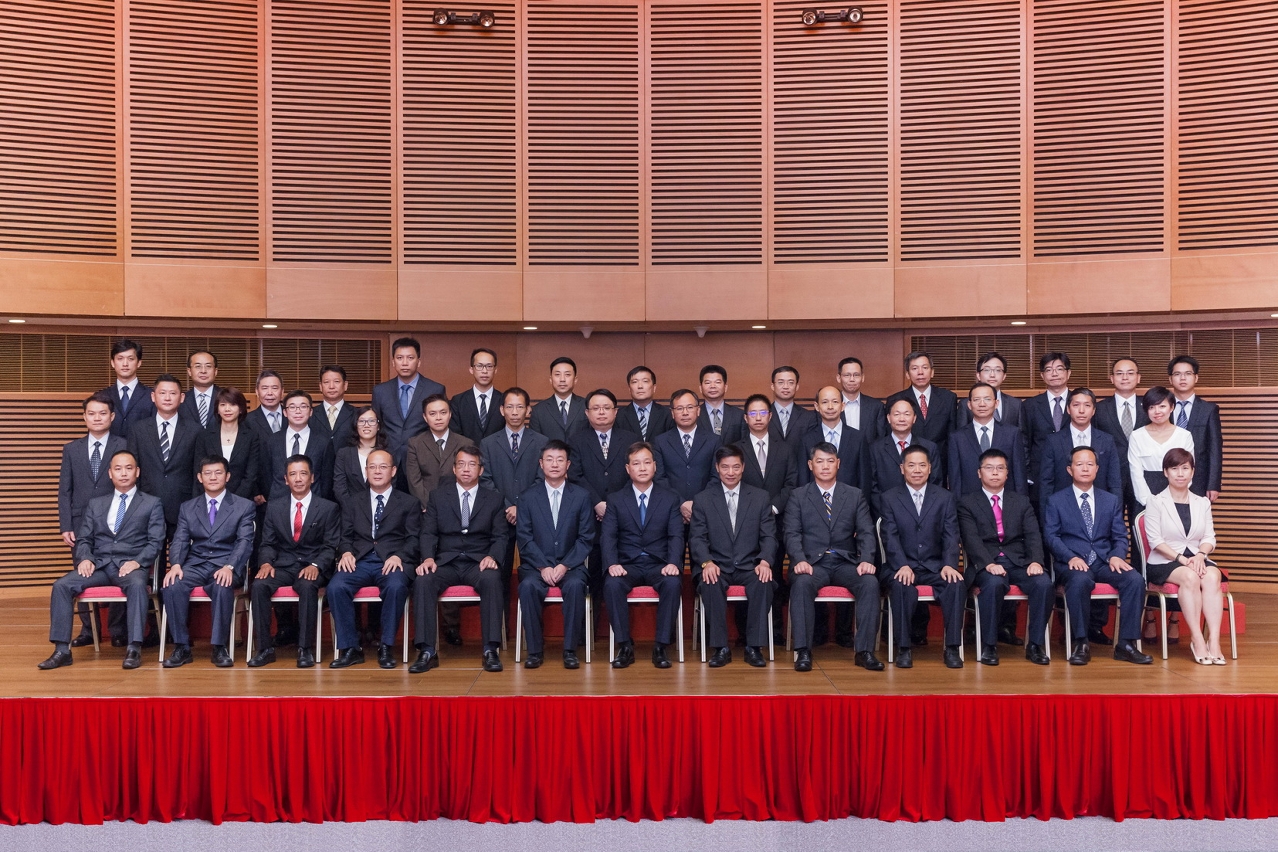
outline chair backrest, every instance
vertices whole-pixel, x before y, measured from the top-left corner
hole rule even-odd
[[[1147,580],[1146,566],[1152,549],[1146,531],[1146,511],[1141,511],[1134,520],[1133,525],[1136,535],[1136,542],[1141,558],[1141,569],[1142,575]]]
[[[882,518],[880,517],[875,524],[876,543],[877,543],[879,559],[881,564],[887,565],[887,556],[886,551],[883,545],[882,530]]]

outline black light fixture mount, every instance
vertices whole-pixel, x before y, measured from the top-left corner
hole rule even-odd
[[[865,16],[861,7],[850,7],[833,12],[808,8],[803,11],[801,17],[803,25],[807,27],[813,27],[820,23],[831,22],[846,22],[853,25],[860,24]]]
[[[437,26],[445,26],[457,24],[462,24],[478,26],[484,29],[491,29],[495,24],[495,14],[490,11],[479,11],[469,14],[459,14],[448,10],[441,9],[434,11],[433,20]]]

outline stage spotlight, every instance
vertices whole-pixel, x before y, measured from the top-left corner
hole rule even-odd
[[[859,7],[851,7],[834,12],[827,12],[822,10],[808,9],[803,10],[801,20],[804,26],[811,27],[828,21],[837,22],[847,22],[855,25],[861,23],[864,17],[863,10]]]
[[[478,22],[480,26],[486,29],[492,28],[495,23],[495,14],[489,11],[481,11],[479,14],[479,18]]]
[[[814,26],[818,20],[818,11],[811,9],[805,9],[802,13],[802,22],[804,26]]]
[[[434,12],[433,19],[435,24],[439,26],[443,26],[451,23],[452,17],[452,13],[446,10],[438,10]]]
[[[485,29],[491,29],[495,24],[495,14],[490,11],[480,11],[465,15],[460,14],[447,10],[436,10],[433,15],[433,20],[436,25],[441,26],[460,24],[475,25]]]

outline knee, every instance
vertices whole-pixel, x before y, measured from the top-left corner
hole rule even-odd
[[[1218,568],[1208,567],[1206,572],[1200,580],[1204,588],[1215,590],[1221,586],[1222,576]]]
[[[501,579],[498,571],[481,571],[479,576],[477,588],[487,592],[492,591],[499,592],[501,587]]]

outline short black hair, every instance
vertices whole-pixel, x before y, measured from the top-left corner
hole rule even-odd
[[[585,395],[586,404],[589,406],[591,399],[596,396],[604,396],[611,402],[614,408],[618,406],[617,397],[611,391],[605,388],[600,388],[591,391]]]
[[[983,464],[988,459],[998,459],[1007,463],[1009,460],[1007,455],[1003,450],[996,448],[991,448],[982,452],[978,458],[978,467]]]
[[[795,377],[797,383],[800,379],[799,371],[795,367],[788,365],[783,365],[774,368],[771,373],[771,380],[775,382],[777,375],[784,372],[792,373]]]
[[[903,450],[901,454],[901,460],[903,464],[907,457],[913,454],[922,454],[931,463],[931,456],[927,448],[920,444],[912,443]]]
[[[720,462],[728,458],[736,458],[744,462],[744,454],[740,447],[734,444],[730,444],[717,448],[714,455],[714,465],[717,467]]]
[[[136,466],[137,462],[136,457],[132,451],[128,449],[120,449],[113,453],[108,461],[108,466],[112,463],[116,457],[123,455],[128,455],[133,461]]]
[[[158,376],[153,383],[153,389],[158,387],[159,384],[164,383],[172,383],[178,385],[179,390],[182,391],[182,384],[172,373],[163,373]]]
[[[564,452],[566,456],[571,457],[571,448],[566,442],[556,439],[550,439],[542,448],[538,457],[543,459],[547,451],[560,451]]]
[[[809,460],[814,459],[816,452],[822,452],[827,453],[838,457],[838,448],[833,444],[827,441],[820,441],[814,445],[812,449],[809,453]]]
[[[419,341],[412,337],[405,336],[396,339],[391,346],[391,353],[393,358],[395,353],[402,348],[412,348],[419,358],[421,353],[421,345]]]
[[[335,364],[329,364],[323,366],[320,372],[321,379],[326,373],[335,373],[339,374],[344,382],[348,381],[347,372],[343,366]]]
[[[451,402],[444,394],[437,393],[427,396],[422,402],[421,409],[424,414],[429,404],[436,402],[443,402],[451,407]]]
[[[296,398],[304,398],[313,408],[314,402],[312,396],[306,391],[302,389],[295,389],[288,392],[283,399],[283,403],[286,404],[290,400]]]
[[[698,405],[701,403],[700,399],[696,392],[687,388],[680,388],[673,393],[670,400],[670,404],[673,408],[676,400],[686,395],[691,395],[696,400]]]
[[[842,359],[838,362],[837,373],[841,374],[843,368],[850,364],[854,364],[864,372],[864,366],[862,360],[854,356],[850,356]]]
[[[743,406],[743,410],[748,411],[751,405],[755,403],[762,403],[771,411],[772,401],[765,395],[760,393],[750,394],[745,401]]]
[[[1142,403],[1143,409],[1147,412],[1154,406],[1173,399],[1173,394],[1169,389],[1163,386],[1154,386],[1145,391],[1142,398]]]
[[[1076,456],[1081,452],[1085,451],[1091,453],[1094,459],[1097,459],[1097,452],[1089,445],[1084,444],[1073,447],[1070,454],[1070,463],[1072,464]]]
[[[268,368],[260,371],[255,380],[255,387],[265,378],[275,378],[283,385],[282,377],[278,371]]]
[[[1182,354],[1175,357],[1169,362],[1167,370],[1169,378],[1177,364],[1184,364],[1190,367],[1195,375],[1198,375],[1200,367],[1198,360],[1189,355]]]
[[[1098,401],[1096,395],[1091,389],[1084,387],[1080,387],[1074,389],[1068,393],[1066,400],[1066,407],[1068,407],[1076,396],[1086,396],[1090,399],[1094,407],[1098,406]]]
[[[634,367],[627,373],[626,379],[627,385],[638,373],[647,373],[655,386],[657,380],[656,379],[655,372],[650,368],[643,365],[638,366]]]
[[[632,444],[627,448],[626,455],[626,462],[629,463],[633,456],[637,453],[643,451],[647,451],[655,458],[655,451],[652,444],[646,441],[640,441]]]
[[[503,406],[511,394],[522,396],[525,406],[529,406],[531,399],[527,391],[517,386],[513,386],[502,393],[502,404]]]
[[[106,405],[111,413],[115,413],[115,403],[109,391],[102,390],[94,393],[83,400],[82,407],[82,411],[87,412],[87,406],[91,403],[101,403]]]
[[[717,373],[721,377],[725,384],[728,382],[728,375],[726,369],[720,365],[714,364],[703,366],[699,373],[699,382],[703,381],[708,374]]]
[[[470,355],[470,363],[473,365],[476,355],[483,353],[488,354],[493,358],[494,366],[497,364],[498,358],[496,352],[491,349],[483,347],[473,349]]]
[[[1140,369],[1140,365],[1134,357],[1127,355],[1129,356],[1121,356],[1114,359],[1113,360],[1110,365],[1110,373],[1112,374],[1118,363],[1125,360],[1133,363],[1136,366],[1138,373]]]
[[[464,454],[480,460],[481,468],[482,466],[482,453],[480,448],[472,443],[461,446],[456,452],[454,462],[455,463],[456,458]]]
[[[985,388],[991,390],[997,401],[997,390],[991,385],[982,381],[978,381],[970,386],[967,396],[970,401],[973,392],[980,388]]]
[[[195,349],[188,353],[187,363],[188,369],[191,365],[191,359],[198,354],[208,354],[212,359],[216,369],[218,366],[218,360],[216,354],[206,349]]]
[[[1069,355],[1063,352],[1053,351],[1051,352],[1046,352],[1040,357],[1038,362],[1040,373],[1046,370],[1049,364],[1055,361],[1059,360],[1067,370],[1072,369]]]
[[[285,468],[286,474],[289,467],[295,463],[305,463],[310,473],[314,474],[313,464],[310,458],[304,454],[301,453],[290,455],[286,460]]]
[[[575,362],[572,358],[565,356],[556,357],[550,364],[549,369],[550,373],[554,371],[555,367],[566,364],[572,368],[574,374],[579,371]]]
[[[990,351],[979,356],[976,363],[976,372],[980,372],[989,361],[995,360],[999,361],[1005,373],[1007,372],[1008,365],[1005,357],[996,351]]]
[[[141,344],[129,338],[121,338],[113,343],[110,350],[110,357],[113,358],[118,355],[131,350],[134,351],[139,361],[143,359],[143,350]]]
[[[933,367],[933,359],[929,352],[919,350],[915,350],[907,354],[904,359],[904,366],[907,371],[912,363],[917,360],[922,358],[926,358],[930,367]]]
[[[201,472],[203,468],[210,465],[221,465],[224,469],[229,471],[229,464],[225,458],[219,454],[209,454],[201,457],[198,467]]]

